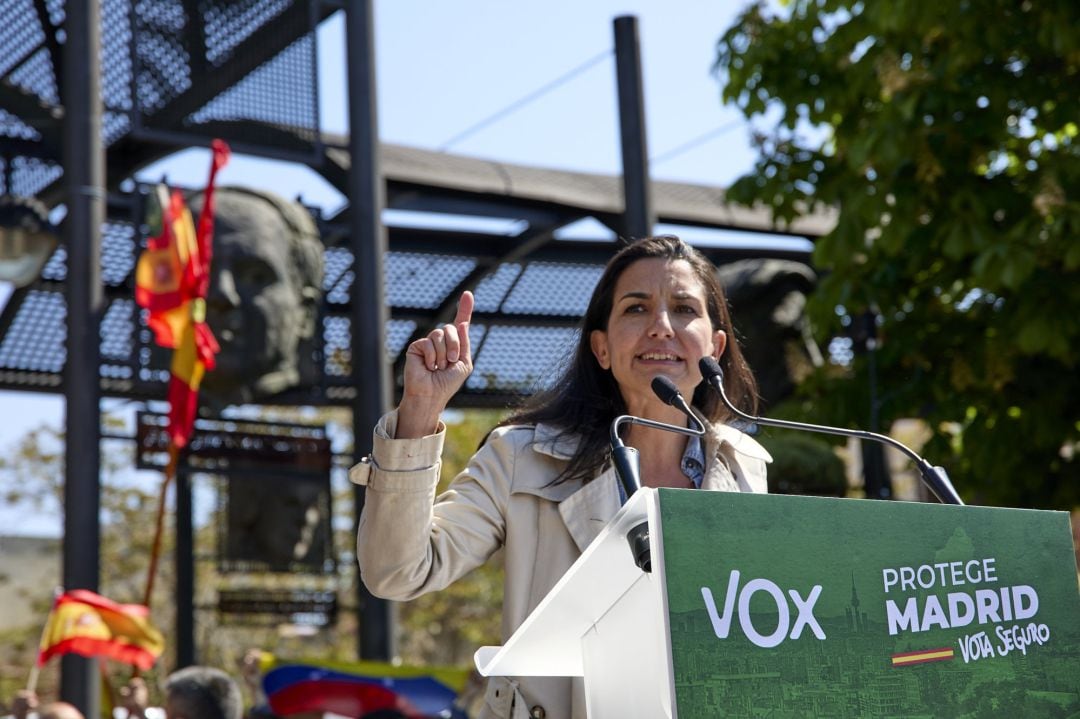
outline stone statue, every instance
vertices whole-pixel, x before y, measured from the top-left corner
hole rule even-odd
[[[813,270],[803,263],[774,259],[747,259],[723,265],[718,268],[718,277],[728,297],[735,326],[739,333],[746,358],[759,384],[759,391],[766,406],[774,405],[792,393],[797,383],[814,367],[822,364],[823,358],[811,335],[805,312],[806,298],[816,284],[817,277]]]
[[[812,336],[805,312],[807,296],[816,285],[817,277],[813,270],[803,263],[774,259],[747,259],[718,267],[718,276],[730,301],[733,322],[743,344],[744,353],[759,383],[759,391],[766,410],[791,395],[799,382],[815,367],[823,365],[824,359]],[[768,475],[770,493],[827,496],[845,496],[848,488],[844,465],[828,442],[820,437],[800,432],[783,430],[756,437],[774,457]]]
[[[269,192],[237,187],[220,187],[215,192],[215,220],[211,284],[207,300],[207,321],[221,347],[216,368],[204,377],[201,395],[210,406],[264,400],[298,386],[310,385],[316,378],[315,346],[323,277],[323,248],[314,220],[303,206]],[[201,212],[203,196],[199,194],[189,202],[195,217]]]

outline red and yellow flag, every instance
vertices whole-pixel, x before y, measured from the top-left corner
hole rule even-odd
[[[230,153],[228,145],[219,139],[212,142],[213,157],[197,232],[182,194],[160,190],[161,234],[149,240],[147,248],[140,257],[136,269],[136,302],[149,311],[148,323],[159,345],[174,349],[168,394],[169,406],[169,432],[172,442],[178,449],[185,446],[192,432],[198,404],[198,390],[205,372],[214,368],[216,354],[220,349],[206,321],[205,299],[209,288],[213,240],[215,179],[218,170],[227,163]]]
[[[119,604],[88,590],[70,590],[57,597],[42,636],[37,664],[42,667],[50,657],[70,653],[91,657],[98,656],[133,665],[144,671],[149,670],[164,651],[165,643],[162,634],[150,623],[148,607],[141,605]]]
[[[168,192],[162,185],[157,190],[157,200],[161,210],[161,234],[149,239],[147,248],[137,262],[135,295],[137,304],[149,310],[148,324],[154,333],[156,342],[163,347],[176,348],[190,314],[189,302],[194,294],[185,279],[192,257],[199,255],[195,232],[190,212],[179,191]]]

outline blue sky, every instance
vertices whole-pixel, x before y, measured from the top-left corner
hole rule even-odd
[[[748,3],[742,0],[548,0],[544,2],[507,2],[503,0],[456,0],[452,4],[425,0],[375,0],[379,128],[382,141],[522,164],[617,175],[620,169],[619,138],[615,81],[613,18],[633,14],[639,19],[649,154],[660,160],[652,165],[653,178],[725,186],[752,167],[749,128],[738,111],[721,103],[719,82],[712,73],[716,42]],[[346,200],[310,169],[236,155],[220,176],[221,183],[258,186],[333,211]],[[343,30],[340,13],[321,27],[319,61],[322,123],[326,132],[343,133],[347,125]],[[0,454],[36,425],[64,423],[62,397],[0,391]],[[206,150],[190,150],[143,170],[140,178],[194,186],[204,184],[209,160]],[[593,63],[565,83],[454,145],[445,143],[471,127],[596,58]],[[0,509],[4,533],[59,534],[60,517],[52,512],[28,519]],[[711,138],[673,157],[672,151],[702,137]],[[0,283],[0,305],[10,292]]]

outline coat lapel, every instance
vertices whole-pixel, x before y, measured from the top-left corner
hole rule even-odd
[[[518,489],[557,503],[560,516],[579,550],[584,551],[617,512],[621,505],[616,473],[612,466],[588,482],[567,482],[556,485],[546,484],[542,487]],[[569,460],[577,448],[578,440],[573,434],[567,435],[548,425],[538,424],[535,430],[533,451],[562,460]]]
[[[620,497],[615,470],[610,467],[590,482],[585,483],[580,489],[558,504],[559,511],[568,530],[581,552],[591,543],[618,511],[620,507]]]

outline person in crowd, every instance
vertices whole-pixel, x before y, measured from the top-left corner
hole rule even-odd
[[[149,705],[150,692],[146,682],[140,675],[132,678],[117,691],[117,706],[113,712],[114,719],[164,719],[165,713],[163,708]]]
[[[609,431],[615,417],[628,414],[685,426],[688,418],[656,397],[650,385],[657,375],[666,375],[709,421],[702,440],[633,424],[623,429],[622,440],[639,451],[644,486],[765,493],[768,452],[732,425],[729,411],[703,382],[697,363],[706,355],[720,361],[729,398],[743,411],[756,412],[756,382],[737,345],[725,297],[711,262],[675,236],[658,236],[628,244],[609,261],[589,301],[575,349],[553,385],[530,398],[491,434],[442,496],[434,497],[445,429],[439,416],[473,369],[468,331],[474,302],[468,291],[461,296],[455,320],[408,346],[402,395],[398,408],[381,419],[375,430],[372,454],[351,470],[352,480],[366,486],[366,498],[359,524],[358,557],[362,579],[373,595],[403,601],[443,588],[488,559],[500,547],[506,550],[502,632],[504,640],[512,634],[619,509],[625,497],[610,460]],[[586,717],[581,679],[523,677],[489,679],[482,717]]]
[[[240,688],[228,674],[219,669],[203,666],[190,666],[176,671],[168,676],[165,686],[165,711],[166,719],[243,719],[243,700]]]
[[[10,719],[85,719],[84,715],[74,706],[66,702],[53,702],[40,706],[40,700],[36,692],[26,689],[18,691],[12,702],[12,713],[9,715]]]
[[[1,719],[38,719],[37,710],[39,706],[39,698],[36,692],[26,689],[19,689],[11,702],[11,714],[5,716]]]
[[[70,703],[64,702],[56,702],[45,705],[41,710],[40,715],[40,719],[85,719],[83,713]]]

